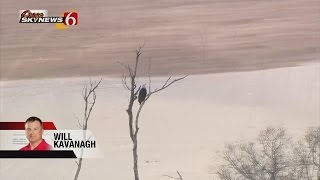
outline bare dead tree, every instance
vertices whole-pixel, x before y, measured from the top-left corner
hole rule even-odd
[[[130,92],[130,95],[128,107],[126,111],[128,115],[129,128],[129,132],[133,145],[132,151],[133,155],[133,161],[134,165],[133,168],[135,180],[139,180],[138,159],[138,140],[139,124],[139,120],[140,114],[146,102],[152,95],[157,93],[167,88],[173,84],[187,77],[187,76],[182,77],[177,79],[171,79],[172,77],[170,76],[161,87],[156,89],[152,90],[151,85],[151,78],[150,74],[151,64],[151,59],[149,59],[149,79],[148,88],[149,90],[144,100],[140,105],[136,113],[133,112],[133,107],[134,103],[137,99],[138,94],[142,86],[137,87],[137,78],[138,68],[140,61],[140,57],[143,46],[142,44],[135,52],[136,56],[134,65],[132,68],[130,65],[121,63],[124,67],[125,71],[122,76],[122,84],[124,88]]]
[[[224,153],[223,158],[226,163],[220,166],[217,173],[221,180],[314,180],[319,179],[319,173],[320,169],[319,165],[320,149],[320,127],[312,127],[314,128],[309,128],[303,141],[297,143],[293,143],[283,128],[267,128],[260,133],[256,142],[242,143],[234,143],[228,145]]]
[[[257,143],[253,142],[245,143],[241,143],[228,145],[223,157],[227,164],[221,166],[217,173],[220,179],[227,180],[270,180],[287,179],[289,172],[291,172],[289,160],[286,155],[288,152],[290,142],[285,130],[281,128],[268,128],[260,132],[258,138]]]
[[[320,177],[320,126],[318,127],[311,127],[307,130],[303,140],[301,140],[294,144],[293,149],[293,156],[291,164],[293,165],[293,171],[292,171],[290,179],[308,180],[312,180],[319,179]]]
[[[99,81],[92,82],[90,77],[90,80],[89,85],[85,85],[82,90],[82,96],[85,103],[84,116],[82,121],[81,123],[79,118],[77,118],[79,126],[82,128],[83,132],[83,137],[85,141],[86,139],[86,131],[88,128],[88,124],[92,110],[95,105],[96,101],[96,90],[100,84],[102,80],[101,78]],[[83,158],[83,151],[84,149],[82,147],[80,158],[76,162],[77,166],[77,170],[75,175],[74,180],[77,180],[82,166]]]
[[[168,177],[172,179],[180,180],[184,180],[180,172],[178,170],[176,171],[179,177],[175,177],[167,175],[163,175],[163,176]]]
[[[316,169],[318,178],[320,178],[320,126],[316,127],[312,127],[308,129],[305,138],[307,143],[311,158],[311,163],[314,167]]]
[[[294,161],[297,166],[295,172],[297,177],[302,180],[311,180],[316,178],[314,177],[316,177],[320,178],[320,127],[310,127],[306,132],[306,134],[303,141],[298,142],[294,149]]]
[[[294,150],[293,162],[296,166],[296,167],[292,175],[295,179],[308,180],[312,180],[312,177],[314,173],[313,171],[314,171],[311,164],[311,157],[305,142],[300,141],[295,145]]]

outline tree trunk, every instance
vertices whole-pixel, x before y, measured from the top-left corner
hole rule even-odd
[[[82,163],[83,158],[81,158],[80,157],[78,166],[74,180],[77,180],[81,169]]]
[[[82,166],[83,156],[84,148],[82,148],[81,151],[80,157],[78,162],[77,165],[78,165],[74,180],[78,180],[78,177]],[[86,140],[86,136],[87,124],[83,127],[83,138],[84,142]]]
[[[133,161],[134,165],[133,167],[135,180],[139,180],[138,165],[138,148],[137,133],[136,136],[134,132],[133,121],[133,115],[132,111],[133,103],[130,101],[129,108],[128,106],[127,112],[129,116],[129,131],[131,139],[133,143],[133,149],[132,147],[133,156]],[[133,102],[133,100],[132,98],[132,102]]]
[[[133,168],[134,172],[135,180],[139,180],[138,164],[138,152],[137,148],[138,146],[137,141],[137,137],[136,137],[133,148],[133,154],[134,166]]]

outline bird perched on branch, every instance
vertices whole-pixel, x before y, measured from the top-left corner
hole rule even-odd
[[[147,93],[147,89],[146,91],[145,83],[140,90],[139,92],[138,99],[139,104],[140,104],[145,100]]]

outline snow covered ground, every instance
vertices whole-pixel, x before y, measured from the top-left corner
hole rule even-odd
[[[320,125],[319,109],[320,89],[320,64],[308,64],[303,66],[265,70],[261,71],[226,73],[190,76],[162,92],[153,96],[147,103],[141,114],[139,140],[139,162],[141,179],[165,180],[164,174],[175,176],[178,169],[186,180],[211,180],[215,177],[214,172],[219,160],[218,156],[223,150],[225,143],[243,139],[253,139],[259,131],[269,125],[286,127],[291,135],[298,137],[302,136],[307,127]],[[89,81],[87,77],[73,78],[46,79],[36,80],[0,81],[0,96],[1,106],[0,121],[23,121],[30,116],[37,116],[46,121],[53,121],[58,129],[78,129],[76,117],[82,118],[84,106],[81,93],[84,83]],[[131,144],[128,132],[128,123],[126,110],[128,99],[128,93],[123,89],[120,79],[102,77],[103,81],[97,92],[97,101],[88,127],[94,134],[104,153],[104,158],[96,159],[85,159],[79,179],[94,179],[133,180]],[[55,159],[0,159],[0,180],[42,180],[73,179],[76,168],[75,160]],[[153,88],[158,87],[165,81],[167,77],[158,77],[153,79]],[[139,83],[146,83],[146,79],[140,78]],[[101,77],[92,77],[94,81]]]

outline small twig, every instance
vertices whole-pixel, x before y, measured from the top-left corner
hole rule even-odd
[[[151,58],[150,56],[149,61],[148,73],[149,81],[149,92],[151,92]]]
[[[189,75],[185,75],[187,76],[184,76],[180,78],[176,79],[172,81],[168,84],[168,83],[171,78],[171,75],[160,89],[156,89],[153,91],[148,93],[150,94],[150,95],[163,90],[167,88],[174,83],[183,79],[187,77]]]
[[[83,129],[83,125],[81,125],[80,120],[77,116],[73,113],[74,118],[76,118],[78,123],[78,126],[82,129]]]
[[[178,170],[176,171],[179,177],[175,177],[167,175],[161,175],[163,176],[171,178],[171,179],[184,180],[182,176]]]

